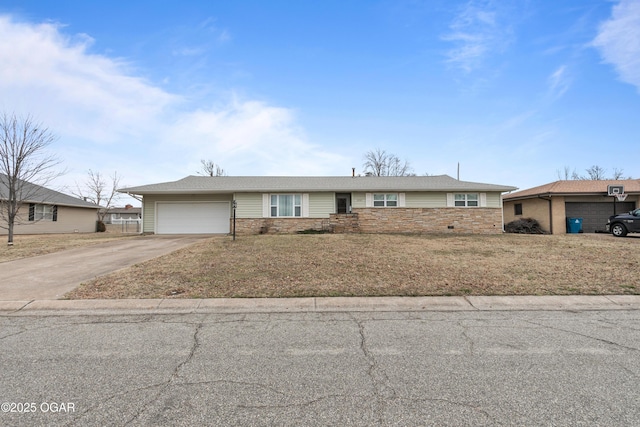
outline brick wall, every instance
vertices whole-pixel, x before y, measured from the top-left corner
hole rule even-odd
[[[331,232],[338,233],[356,233],[360,232],[359,217],[358,213],[352,213],[348,214],[330,214],[329,228]]]
[[[325,230],[337,233],[459,233],[482,234],[497,234],[502,232],[502,210],[497,208],[354,208],[352,214],[332,214],[329,219],[315,218],[274,218],[236,219],[236,230],[237,234],[293,233],[306,230]]]
[[[504,201],[504,220],[505,224],[518,219],[529,218],[537,219],[544,231],[550,231],[551,227],[550,216],[550,205],[548,200],[540,198],[534,198],[530,199],[527,199],[515,201]],[[522,215],[515,215],[515,204],[522,204]]]
[[[236,234],[288,234],[308,230],[328,230],[328,219],[318,218],[236,218]],[[229,229],[233,230],[233,223]]]
[[[455,233],[494,234],[502,233],[502,210],[495,208],[391,208],[387,209],[373,208],[360,208],[353,211],[358,213],[359,231],[366,233]]]

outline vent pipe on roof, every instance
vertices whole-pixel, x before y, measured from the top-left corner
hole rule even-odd
[[[457,180],[460,180],[460,164],[458,161],[457,168]]]
[[[355,167],[352,167],[352,177],[355,177]]]

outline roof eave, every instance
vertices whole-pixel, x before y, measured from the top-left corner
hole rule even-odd
[[[509,197],[509,195],[504,196],[503,198],[505,201],[509,200],[520,200],[536,198],[543,197],[570,197],[593,196],[601,196],[605,197],[610,196],[605,192],[576,192],[568,193],[564,192],[560,193],[547,192],[545,193],[541,193],[531,194],[519,196]],[[640,192],[626,192],[625,194],[631,195],[635,195],[640,194]]]
[[[468,192],[472,191],[483,192],[496,192],[503,193],[511,191],[517,188],[506,187],[506,188],[448,188],[426,189],[379,188],[327,188],[321,189],[317,188],[313,189],[303,188],[248,188],[232,190],[223,189],[186,189],[164,190],[145,190],[125,189],[117,191],[124,194],[147,195],[165,195],[188,194],[223,194],[246,193],[264,193],[287,192],[387,192],[391,191],[404,192]]]

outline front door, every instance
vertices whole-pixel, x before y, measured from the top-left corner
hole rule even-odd
[[[336,200],[337,214],[343,214],[350,213],[351,211],[351,195],[349,194],[336,194]]]

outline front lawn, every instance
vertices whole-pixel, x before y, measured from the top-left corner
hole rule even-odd
[[[139,234],[133,234],[113,233],[109,232],[107,233],[86,233],[64,234],[28,235],[20,235],[14,236],[14,245],[7,246],[7,235],[0,235],[0,263],[17,259],[37,256],[72,248],[96,244],[118,239],[129,238],[135,238]]]
[[[428,235],[422,236],[325,234],[321,235],[275,235],[241,236],[235,241],[228,237],[215,237],[170,254],[94,280],[65,295],[71,299],[94,298],[168,298],[351,296],[504,295],[640,294],[640,238],[619,239],[609,235],[589,234],[552,236],[548,235]]]

